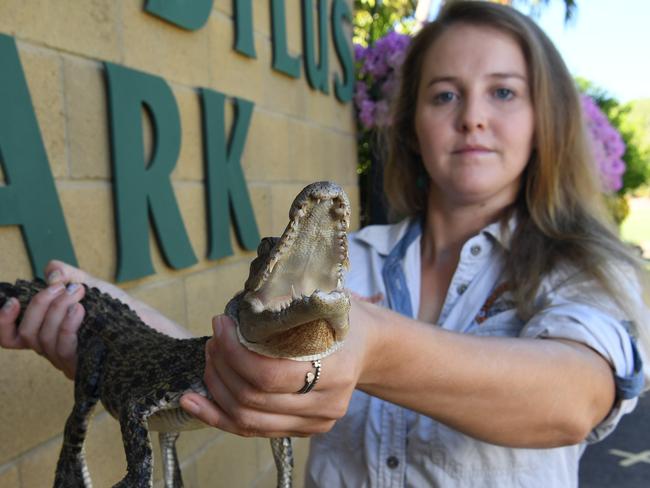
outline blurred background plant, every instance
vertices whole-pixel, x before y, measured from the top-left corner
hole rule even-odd
[[[413,31],[416,22],[414,16],[417,0],[355,0],[353,22],[353,41],[355,45],[367,47],[391,31],[407,34]]]
[[[604,89],[583,78],[576,78],[578,89],[583,93],[583,106],[590,134],[595,159],[599,169],[608,206],[615,221],[620,225],[629,214],[629,198],[640,192],[646,191],[650,182],[650,147],[648,131],[650,124],[650,99],[622,104]]]
[[[383,195],[379,136],[381,129],[387,124],[391,96],[398,84],[397,76],[412,33],[416,30],[417,22],[414,15],[418,0],[355,0],[355,10],[353,20],[353,37],[357,78],[354,99],[357,117],[358,141],[357,145],[358,155],[357,171],[359,178],[361,205],[361,225],[386,223],[386,210]]]

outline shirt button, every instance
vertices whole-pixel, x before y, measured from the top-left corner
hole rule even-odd
[[[399,464],[399,460],[398,458],[394,456],[391,456],[387,458],[386,462],[387,466],[389,469],[393,469],[397,468]]]
[[[475,245],[470,248],[471,255],[476,256],[480,254],[481,250],[481,246],[477,245]]]
[[[465,292],[467,288],[467,284],[462,284],[458,286],[456,290],[459,295],[461,295]]]

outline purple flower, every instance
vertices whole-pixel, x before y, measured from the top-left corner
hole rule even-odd
[[[389,125],[390,109],[388,101],[384,100],[380,100],[375,104],[374,117],[375,122],[378,127]]]
[[[366,84],[361,81],[357,81],[355,85],[354,96],[354,102],[356,107],[361,107],[363,102],[369,98]]]
[[[396,92],[398,85],[397,77],[405,56],[410,40],[409,36],[391,32],[368,47],[355,46],[355,58],[357,65],[357,80],[354,99],[358,119],[362,127],[367,130],[383,126],[390,123],[389,110],[391,101]]]
[[[374,113],[375,103],[369,100],[366,100],[361,103],[361,106],[359,112],[359,118],[362,124],[367,128],[372,128],[374,125]]]
[[[593,158],[599,173],[603,191],[608,192],[614,192],[623,187],[622,177],[626,169],[625,163],[622,158],[627,148],[620,134],[610,123],[606,116],[591,97],[583,94],[581,98],[582,106],[589,137]]]
[[[354,44],[354,53],[355,61],[363,61],[366,52],[366,48],[358,44]]]

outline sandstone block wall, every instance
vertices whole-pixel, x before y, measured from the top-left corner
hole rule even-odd
[[[248,58],[234,51],[233,0],[215,0],[208,22],[200,31],[188,32],[144,12],[144,0],[3,0],[0,4],[0,32],[15,39],[58,194],[79,265],[99,278],[114,281],[117,260],[104,60],[164,78],[171,87],[180,111],[182,134],[181,152],[172,178],[175,195],[198,263],[181,271],[168,268],[153,238],[150,245],[156,274],[120,285],[197,334],[210,334],[210,318],[221,311],[229,298],[243,285],[253,254],[240,249],[231,231],[234,255],[213,262],[206,258],[207,240],[202,140],[199,88],[208,88],[256,103],[242,159],[242,164],[261,236],[279,234],[286,224],[290,202],[302,187],[315,180],[332,179],[344,186],[356,209],[357,200],[355,124],[351,105],[338,102],[331,88],[329,96],[309,88],[303,66],[299,80],[272,70],[270,1],[253,0],[254,37],[257,59]],[[30,488],[51,486],[64,423],[72,404],[72,384],[35,353],[0,349],[0,488]],[[178,443],[187,486],[274,486],[275,472],[267,440],[244,439],[210,429],[184,433]],[[90,426],[87,453],[95,487],[110,486],[121,478],[126,470],[118,424],[100,406]],[[29,258],[18,226],[0,226],[0,281],[32,276]],[[300,0],[285,1],[288,47],[293,56],[302,53]],[[331,74],[340,73],[330,28],[329,53]],[[307,442],[297,441],[298,472],[302,472]],[[156,451],[156,484],[160,487],[160,461]],[[0,169],[0,187],[8,183]],[[227,114],[227,128],[233,115]]]

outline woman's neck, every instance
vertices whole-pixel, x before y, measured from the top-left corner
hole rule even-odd
[[[503,212],[504,207],[492,208],[482,204],[460,205],[443,204],[430,195],[428,208],[423,230],[422,243],[422,261],[437,266],[452,262],[457,263],[462,247],[466,241],[490,223],[495,222]]]

